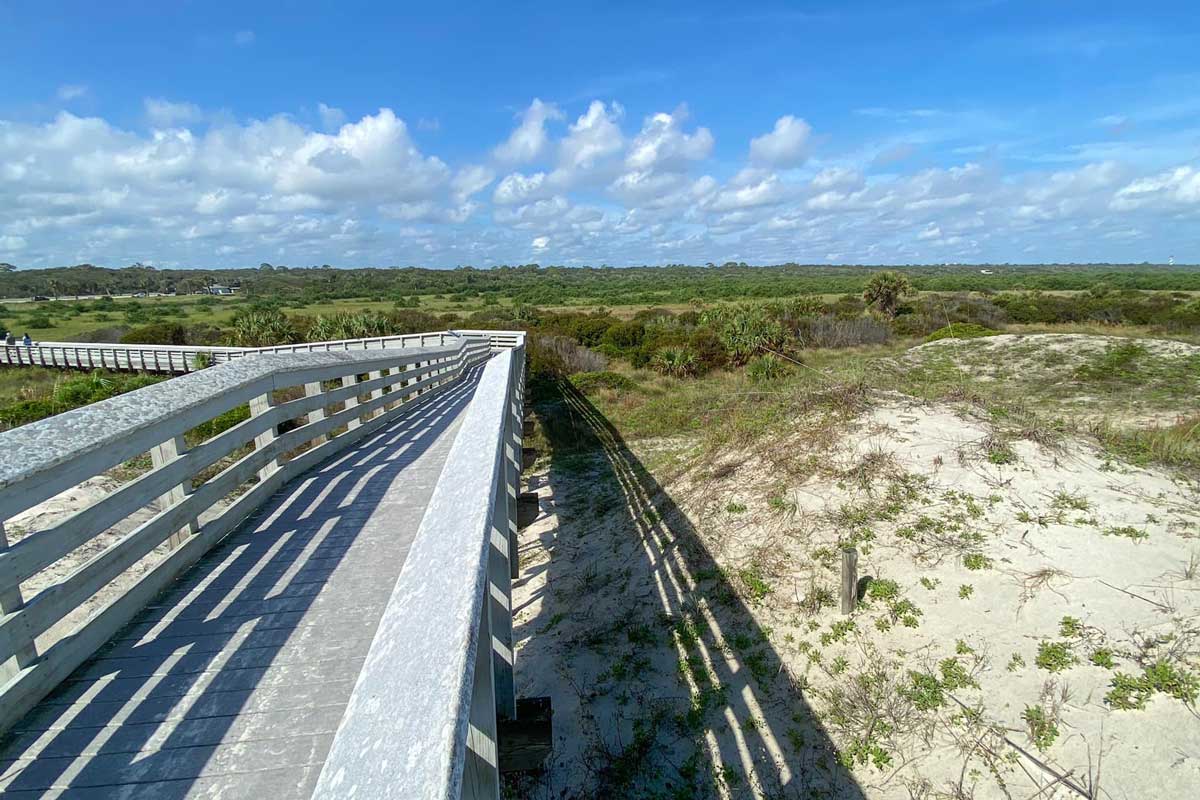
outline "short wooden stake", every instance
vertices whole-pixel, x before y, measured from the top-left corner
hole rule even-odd
[[[854,611],[857,603],[857,593],[858,577],[857,566],[858,554],[856,548],[847,548],[842,551],[842,557],[841,576],[842,580],[841,591],[841,614],[849,614]]]

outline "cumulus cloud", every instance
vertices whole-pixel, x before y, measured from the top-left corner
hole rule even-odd
[[[498,161],[514,164],[527,163],[535,160],[542,156],[548,144],[547,121],[563,119],[562,114],[554,104],[545,103],[536,97],[521,115],[519,125],[513,131],[505,142],[495,148],[493,154]]]
[[[1200,166],[1168,160],[1149,168],[1114,157],[1096,159],[1072,169],[1001,171],[1000,162],[971,162],[882,175],[874,169],[894,138],[842,148],[814,144],[809,126],[797,117],[781,117],[771,132],[754,139],[748,159],[714,159],[715,136],[679,106],[629,121],[621,104],[598,100],[573,109],[570,124],[558,107],[535,99],[518,119],[515,131],[493,152],[448,163],[415,143],[409,122],[388,108],[354,119],[332,106],[316,103],[300,114],[240,120],[176,99],[146,99],[145,126],[124,129],[102,118],[62,112],[39,124],[0,120],[0,259],[28,267],[87,261],[115,265],[154,257],[164,265],[242,265],[267,259],[277,263],[482,265],[523,260],[533,251],[543,263],[627,263],[742,260],[757,262],[872,261],[975,260],[1122,258],[1143,259],[1154,242],[1182,253],[1181,235],[1200,211]]]
[[[1129,210],[1156,203],[1171,205],[1200,205],[1200,169],[1189,166],[1181,166],[1158,174],[1133,181],[1116,192],[1112,202],[1114,209]]]
[[[180,125],[187,125],[201,121],[205,117],[201,108],[195,104],[184,102],[173,102],[159,98],[148,98],[143,101],[146,116],[151,125],[158,127],[172,127]]]
[[[750,146],[750,158],[757,163],[781,167],[790,167],[798,165],[807,158],[809,141],[812,129],[806,121],[787,114],[777,120],[772,131],[752,140]]]
[[[539,172],[529,176],[519,173],[512,173],[501,180],[493,194],[493,203],[504,206],[519,204],[534,198],[543,193],[546,185],[546,173]]]
[[[593,168],[600,160],[620,152],[624,141],[618,122],[623,114],[623,108],[614,102],[608,105],[600,101],[593,101],[587,111],[570,126],[568,134],[559,144],[559,165],[562,170],[584,170]]]
[[[322,126],[326,131],[332,131],[337,129],[344,125],[347,120],[345,112],[339,108],[327,105],[324,103],[318,103],[318,113],[321,120]]]

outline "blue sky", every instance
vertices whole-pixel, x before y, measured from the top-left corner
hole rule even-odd
[[[1200,260],[1200,64],[1200,15],[1190,3],[976,2],[733,4],[726,3],[460,4],[288,3],[286,7],[220,2],[102,3],[0,2],[0,260],[27,267],[89,262],[114,266],[140,261],[168,266],[298,265],[625,264],[725,261],[847,263]]]

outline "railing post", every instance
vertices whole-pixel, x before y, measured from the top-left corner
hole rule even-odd
[[[320,381],[305,384],[305,397],[311,397],[318,396],[324,393]],[[308,413],[306,420],[307,424],[313,424],[325,418],[325,410],[323,405]],[[310,448],[315,448],[328,441],[328,434],[322,434],[309,441]]]
[[[256,417],[268,412],[274,404],[270,391],[253,398],[249,402],[251,417]],[[255,437],[255,448],[260,450],[268,446],[276,438],[275,426],[272,425]],[[258,473],[260,481],[265,480],[280,469],[279,459],[275,458],[260,468]]]
[[[36,646],[32,640],[25,645],[19,648],[12,657],[0,662],[0,686],[5,683],[18,672],[33,663],[37,657]],[[0,588],[0,611],[5,615],[11,614],[21,609],[24,605],[19,583],[15,583],[11,586]],[[3,522],[0,520],[0,552],[6,551],[9,546]]]
[[[151,452],[153,469],[161,468],[174,459],[185,454],[187,449],[183,435],[178,435],[158,445]],[[193,490],[191,479],[185,479],[182,483],[172,488],[159,499],[160,506],[165,510],[186,498]],[[199,532],[198,520],[194,518],[189,520],[185,526],[170,536],[168,540],[169,548],[173,550],[182,544],[190,536]]]
[[[470,711],[465,762],[463,770],[461,798],[500,799],[497,707],[492,660],[493,648],[486,645],[492,640],[491,620],[492,614],[488,603],[483,603],[481,607]]]

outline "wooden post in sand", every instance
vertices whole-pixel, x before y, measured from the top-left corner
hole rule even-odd
[[[858,554],[856,549],[851,547],[842,550],[841,579],[841,611],[843,615],[852,613],[856,607],[857,599],[857,587],[858,581],[857,566]]]

